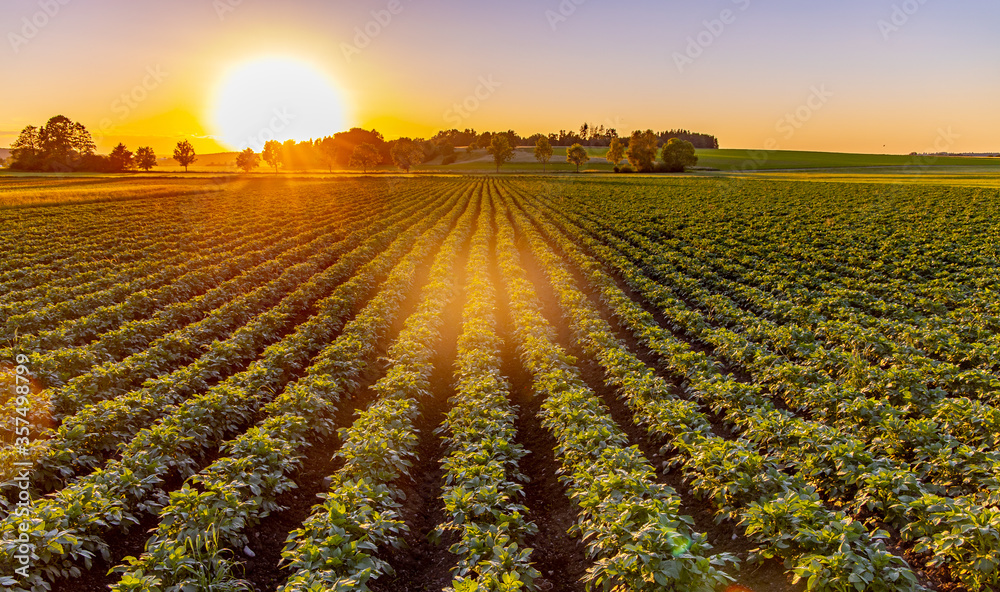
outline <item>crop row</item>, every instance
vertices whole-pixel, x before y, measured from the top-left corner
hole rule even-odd
[[[307,311],[322,312],[329,303],[329,296],[336,286],[355,275],[358,269],[391,245],[405,229],[421,222],[435,206],[423,204],[419,211],[407,211],[368,228],[373,234],[359,230],[355,239],[364,240],[334,264],[303,283],[271,310],[255,313],[254,317],[225,340],[211,342],[202,356],[193,363],[148,380],[141,388],[83,407],[77,414],[66,419],[51,439],[33,440],[28,451],[4,451],[9,455],[21,454],[35,458],[34,486],[43,491],[54,489],[78,472],[98,465],[104,457],[115,452],[121,444],[190,396],[208,390],[212,385],[240,379],[232,373],[240,371],[267,347],[281,349],[283,342],[294,337],[283,337]],[[405,243],[396,243],[391,255],[404,248]],[[9,489],[15,483],[6,482],[4,487]],[[87,392],[77,394],[86,399]]]
[[[722,413],[731,424],[743,431],[748,441],[781,459],[782,465],[795,467],[807,482],[856,513],[867,511],[881,515],[906,538],[914,540],[918,548],[931,550],[936,554],[935,562],[947,563],[956,577],[978,589],[1000,577],[996,567],[997,544],[1000,540],[1000,514],[993,508],[981,506],[971,499],[943,497],[919,482],[907,464],[868,454],[867,443],[821,423],[798,418],[778,409],[760,396],[760,385],[740,385],[731,379],[720,383],[711,363],[669,338],[668,334],[649,319],[633,328],[637,336],[649,340],[651,330],[659,341],[649,341],[650,348],[661,354],[678,374],[690,380],[690,370],[700,368],[711,372],[698,395]],[[720,332],[695,322],[698,317],[676,300],[662,286],[651,281],[623,255],[614,252],[592,238],[572,232],[567,224],[560,227],[578,244],[587,247],[605,265],[614,270],[628,285],[680,327],[708,343],[725,346],[713,337]],[[759,372],[751,368],[751,377],[760,381]]]
[[[442,463],[446,475],[442,496],[447,520],[436,529],[437,536],[454,533],[458,539],[449,550],[459,558],[452,575],[452,586],[457,590],[475,588],[481,590],[516,590],[522,585],[530,586],[540,574],[530,563],[532,550],[525,545],[527,537],[537,532],[537,526],[528,520],[528,511],[523,502],[525,476],[518,470],[518,461],[528,452],[516,440],[516,412],[509,402],[510,384],[501,371],[501,341],[497,334],[497,320],[494,313],[496,295],[489,272],[493,211],[492,200],[488,194],[484,199],[476,231],[472,238],[466,270],[465,304],[456,364],[457,392],[450,400],[451,406],[441,427],[448,452]]]
[[[216,275],[220,285],[204,294],[163,308],[150,318],[130,322],[82,347],[64,349],[32,356],[33,373],[51,386],[31,402],[34,417],[53,415],[57,419],[70,415],[87,404],[118,396],[148,378],[166,372],[172,365],[198,355],[212,343],[272,306],[276,299],[334,261],[336,257],[359,244],[362,237],[360,232],[370,220],[361,219],[335,229],[320,227],[301,237],[302,241],[312,240],[289,250],[293,240],[281,242],[263,252],[255,252],[231,260],[208,273]],[[249,267],[282,251],[288,251],[283,256],[242,273],[243,266]],[[318,253],[312,260],[295,265],[312,251]],[[151,343],[152,338],[171,329],[175,330]],[[276,275],[280,276],[265,287],[260,286]],[[231,280],[221,284],[226,275],[237,275]],[[232,270],[231,274],[223,274],[222,269]],[[250,290],[250,295],[236,297]],[[59,380],[50,379],[57,372]],[[62,381],[69,381],[65,386],[59,386]],[[199,320],[199,313],[208,315]],[[182,329],[177,328],[196,320]],[[40,420],[33,425],[44,425]]]
[[[810,590],[846,590],[861,582],[873,590],[915,590],[916,577],[900,558],[892,556],[878,539],[886,535],[877,532],[873,538],[862,524],[824,507],[813,489],[800,478],[785,474],[776,459],[760,456],[743,442],[726,440],[713,434],[709,422],[691,403],[675,397],[668,383],[627,348],[578,286],[559,256],[553,252],[525,215],[514,211],[515,224],[524,235],[552,285],[578,344],[604,368],[607,383],[628,403],[639,423],[659,438],[670,438],[667,445],[681,452],[686,475],[695,491],[713,502],[722,519],[740,518],[743,532],[757,543],[759,557],[781,557],[796,579],[806,579]],[[613,280],[591,259],[584,256],[565,238],[547,228],[547,234],[586,273],[615,318],[634,320],[639,331],[654,325],[653,319],[616,287]],[[708,380],[716,377],[687,373],[691,389],[719,388]],[[742,458],[744,466],[724,461]],[[546,227],[536,217],[534,223]]]
[[[2,554],[5,575],[12,575],[19,525],[27,525],[27,532],[22,531],[34,548],[32,559],[36,569],[18,585],[46,589],[46,581],[78,574],[81,566],[90,567],[95,552],[106,553],[108,545],[100,534],[110,528],[127,529],[138,522],[141,512],[155,512],[165,505],[168,494],[159,488],[171,471],[185,477],[194,473],[199,459],[245,425],[248,420],[307,365],[312,356],[334,337],[348,317],[376,289],[380,280],[411,250],[419,235],[432,226],[441,214],[425,216],[404,232],[396,234],[377,257],[350,275],[350,279],[317,305],[317,313],[296,328],[293,334],[271,346],[246,370],[183,402],[151,427],[140,430],[121,451],[121,457],[32,506],[13,510],[0,524],[5,535]],[[456,197],[437,208],[438,213],[455,209]],[[372,244],[385,239],[384,233],[371,238]]]
[[[480,201],[469,196],[457,226],[447,237],[432,265],[416,311],[409,316],[386,356],[391,365],[372,389],[377,398],[358,417],[351,426],[340,431],[342,445],[337,454],[344,464],[333,476],[323,503],[316,506],[301,527],[289,534],[282,556],[292,573],[278,592],[302,592],[314,590],[344,591],[367,588],[366,582],[392,570],[377,554],[381,547],[398,544],[407,528],[398,515],[399,503],[403,496],[399,481],[407,475],[414,459],[418,440],[415,425],[421,414],[422,400],[428,396],[445,308],[455,295],[454,274],[458,254],[471,232]]]
[[[164,407],[178,403],[191,394],[207,388],[247,363],[264,347],[273,342],[293,327],[296,319],[315,307],[317,302],[391,241],[403,229],[417,221],[428,212],[425,205],[423,211],[401,208],[397,214],[368,226],[358,222],[346,240],[329,249],[328,256],[341,256],[334,265],[328,267],[328,257],[320,255],[315,261],[289,267],[278,278],[206,319],[157,342],[150,348],[119,363],[100,367],[52,393],[56,405],[65,410],[71,406],[79,411],[65,420],[51,438],[35,438],[27,449],[4,449],[0,458],[8,469],[14,457],[33,458],[36,465],[35,486],[45,490],[55,487],[83,467],[94,466],[104,455],[115,451],[118,445],[164,412]],[[291,290],[275,307],[263,311],[249,305],[276,289],[278,294]],[[197,355],[196,362],[170,372],[169,367],[184,360],[185,351]],[[147,376],[153,376],[138,389],[130,391],[128,386]],[[240,327],[226,339],[220,329]]]
[[[724,568],[737,560],[730,553],[712,554],[704,534],[693,531],[690,517],[679,514],[680,500],[674,490],[655,481],[655,470],[636,447],[627,445],[627,436],[611,417],[607,409],[586,384],[562,347],[554,342],[552,327],[543,316],[537,297],[522,268],[507,213],[497,209],[497,257],[510,302],[512,321],[522,361],[533,380],[532,391],[542,402],[541,421],[557,441],[555,455],[561,466],[560,478],[580,510],[574,530],[580,535],[595,563],[588,571],[587,582],[608,589],[619,587],[635,590],[685,590],[709,592],[732,580]]]
[[[332,430],[331,419],[338,403],[356,392],[358,379],[364,374],[381,338],[387,333],[415,278],[418,267],[449,231],[462,207],[458,206],[415,244],[413,250],[398,263],[381,286],[378,294],[346,325],[340,335],[316,357],[304,377],[292,383],[263,411],[269,416],[256,427],[223,446],[223,456],[191,478],[179,490],[170,494],[170,502],[160,513],[160,524],[140,558],[126,558],[122,578],[113,590],[162,590],[204,586],[206,582],[219,583],[236,579],[226,555],[229,549],[243,547],[248,542],[244,532],[278,508],[275,498],[295,485],[291,479],[308,445],[308,438],[324,435]],[[431,278],[431,286],[451,271],[443,264]],[[446,242],[441,251],[454,257],[455,241]],[[458,237],[467,225],[471,211],[459,221]],[[418,330],[424,330],[426,317],[413,321]]]
[[[992,406],[965,404],[982,412],[983,422],[972,425],[924,418],[918,410],[927,408],[932,416],[939,415],[939,408],[951,409],[962,406],[963,401],[944,398],[940,389],[928,389],[925,384],[932,372],[895,363],[888,371],[872,366],[863,371],[850,356],[839,350],[829,350],[815,343],[807,332],[758,317],[737,306],[727,298],[693,286],[685,296],[706,309],[714,320],[735,329],[724,337],[706,322],[700,323],[702,332],[715,335],[713,343],[724,356],[735,363],[756,371],[757,381],[783,397],[788,405],[806,411],[836,427],[862,430],[861,436],[872,439],[871,453],[911,463],[922,478],[943,485],[952,495],[977,491],[981,487],[998,488],[997,479],[1000,474],[1000,458],[988,444],[997,437],[988,421],[998,413]],[[655,278],[667,293],[686,280],[695,285],[693,280],[662,272],[661,250],[647,241],[643,250],[616,243]],[[792,339],[809,350],[798,363],[768,348],[769,344],[786,344]],[[835,368],[841,376],[836,380],[823,371],[828,368]],[[955,434],[947,431],[953,424],[959,429]],[[954,466],[955,459],[961,459],[961,468]],[[674,294],[675,302],[682,298]]]

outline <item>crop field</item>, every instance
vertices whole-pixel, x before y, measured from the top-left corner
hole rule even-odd
[[[660,591],[695,592],[997,590],[1000,582],[1000,189],[993,187],[700,177],[554,176],[296,178],[275,175],[219,186],[160,179],[160,196],[118,199],[113,179],[91,189],[98,202],[0,208],[0,385],[0,584],[11,591],[282,591]]]

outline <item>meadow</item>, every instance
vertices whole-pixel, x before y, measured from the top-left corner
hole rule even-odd
[[[923,174],[949,170],[954,173],[952,182],[959,182],[962,175],[981,172],[995,178],[1000,172],[1000,157],[975,157],[920,155],[889,155],[777,150],[713,149],[697,149],[698,165],[689,172],[697,174],[738,174],[768,172],[814,172],[871,174],[880,175],[884,173]],[[458,148],[455,152],[456,163],[441,165],[441,156],[415,167],[414,172],[442,174],[488,174],[496,171],[491,156],[483,149]],[[534,147],[516,147],[513,160],[503,166],[502,172],[536,174],[546,172],[575,173],[576,167],[566,161],[566,147],[554,146],[550,162],[543,166],[534,158]],[[190,168],[190,172],[199,175],[223,176],[240,173],[235,164],[236,153],[198,155],[198,159]],[[184,168],[170,158],[160,158],[150,173],[115,175],[116,177],[175,176],[185,173]],[[580,168],[582,172],[611,172],[613,167],[605,158],[607,147],[586,147],[591,160]],[[282,172],[288,174],[358,174],[361,170],[341,167],[330,169],[285,170],[282,166]],[[375,171],[394,174],[400,172],[395,166],[387,164],[374,167]],[[25,175],[0,169],[0,179],[11,180]],[[264,175],[272,172],[270,168],[263,165],[252,174]]]
[[[952,165],[916,173],[904,160],[786,154],[772,160],[775,169],[856,167],[850,171],[609,175],[406,175],[171,175],[0,179],[0,301],[1,315],[0,582],[12,591],[171,590],[575,591],[592,590],[982,592],[1000,586],[1000,263],[1000,192],[988,158],[966,173]],[[705,164],[742,162],[740,151],[714,151]]]

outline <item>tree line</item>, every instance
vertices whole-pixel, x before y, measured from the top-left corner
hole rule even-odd
[[[498,168],[512,159],[516,146],[535,146],[544,145],[569,147],[567,160],[579,166],[586,150],[581,152],[574,147],[609,147],[609,155],[622,154],[614,162],[617,171],[637,170],[647,172],[655,169],[656,151],[659,144],[667,145],[673,140],[683,141],[695,148],[718,148],[718,140],[713,136],[681,130],[635,132],[625,145],[615,129],[584,123],[578,133],[539,134],[523,137],[512,130],[497,132],[478,132],[474,129],[440,131],[430,138],[386,140],[379,131],[355,128],[316,140],[279,142],[275,140],[268,141],[259,154],[249,147],[237,154],[237,167],[249,172],[263,163],[277,171],[280,166],[288,170],[354,167],[365,171],[383,164],[393,164],[408,172],[412,167],[441,158],[441,165],[457,162],[459,148],[470,152],[483,148],[493,156]],[[157,164],[156,154],[150,146],[140,146],[133,152],[120,142],[108,155],[96,154],[94,141],[84,125],[59,114],[40,127],[26,126],[11,147],[10,169],[29,171],[61,171],[122,172],[137,170],[149,170]],[[194,148],[187,139],[177,143],[172,157],[186,169],[197,160]],[[654,143],[652,159],[642,156],[650,151],[639,146]],[[629,165],[617,167],[628,151]]]
[[[686,167],[692,167],[697,164],[698,158],[695,153],[695,147],[690,141],[680,138],[669,138],[661,147],[660,136],[651,130],[643,132],[636,130],[630,137],[627,145],[618,138],[612,138],[604,158],[613,165],[614,173],[643,172],[683,172]],[[499,167],[513,157],[513,149],[508,150],[506,139],[499,137],[489,150],[499,171]],[[581,166],[590,160],[590,156],[583,144],[575,143],[567,149],[567,162],[575,164],[577,173]],[[534,150],[534,156],[543,166],[543,171],[555,151],[547,137],[537,139]],[[628,165],[620,165],[623,159],[628,161]]]
[[[125,172],[139,169],[147,171],[157,165],[157,156],[150,146],[140,146],[133,152],[121,142],[106,155],[96,154],[96,146],[91,135],[83,124],[75,122],[64,116],[59,115],[49,119],[45,125],[38,127],[30,125],[25,127],[11,146],[10,169],[26,171],[69,172],[79,171],[90,172]],[[188,140],[179,142],[174,156],[185,168],[195,160],[194,149]]]

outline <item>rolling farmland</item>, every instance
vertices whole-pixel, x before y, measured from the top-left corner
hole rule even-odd
[[[0,263],[2,406],[0,583],[12,590],[376,590],[731,590],[986,591],[1000,587],[1000,267],[1000,197],[996,188],[683,177],[424,177],[259,179],[166,197],[0,209],[4,251]]]

